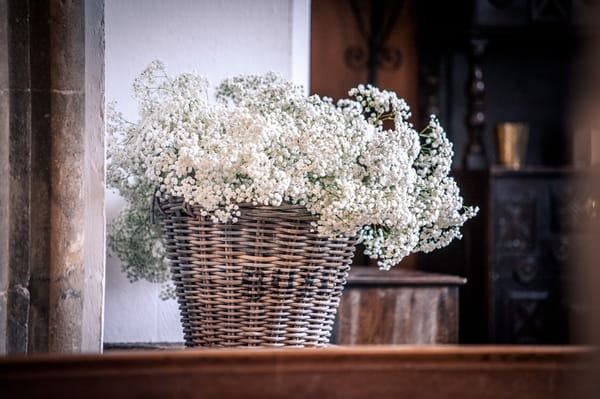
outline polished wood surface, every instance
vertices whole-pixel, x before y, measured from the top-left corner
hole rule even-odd
[[[588,369],[587,364],[592,354],[589,349],[578,347],[502,347],[476,346],[472,347],[444,346],[419,347],[409,346],[363,346],[359,347],[334,347],[318,349],[251,349],[195,350],[109,353],[104,355],[47,355],[0,358],[0,393],[2,398],[84,398],[88,399],[149,398],[372,398],[478,398],[527,398],[532,399],[581,398],[582,389],[578,382]]]
[[[341,301],[337,322],[334,328],[334,342],[343,345],[388,344],[446,344],[458,342],[459,328],[459,287],[466,283],[465,279],[457,276],[429,273],[414,270],[396,269],[384,271],[371,267],[356,267],[351,270]]]
[[[398,268],[387,271],[381,270],[375,267],[356,267],[351,270],[347,280],[349,285],[354,286],[366,285],[389,286],[395,286],[399,284],[406,286],[456,286],[465,284],[467,281],[465,278],[458,276],[403,269]]]

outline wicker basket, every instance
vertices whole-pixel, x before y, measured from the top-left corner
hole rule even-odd
[[[311,232],[310,222],[315,219],[305,208],[298,206],[241,206],[239,221],[234,224],[220,224],[200,215],[201,208],[185,206],[182,201],[171,200],[159,203],[163,232],[180,308],[186,346],[218,346],[222,347],[243,346],[322,346],[328,344],[341,294],[354,252],[355,241],[347,238],[328,239]]]

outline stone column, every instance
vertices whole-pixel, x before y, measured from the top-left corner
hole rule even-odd
[[[8,71],[7,20],[7,14],[6,3],[0,0],[0,187],[6,186],[10,170],[8,162],[9,132],[9,120]],[[8,259],[7,255],[9,246],[7,233],[8,227],[8,209],[9,191],[0,189],[0,254],[5,254],[0,256],[0,353],[7,353],[7,311],[8,277]]]
[[[84,142],[85,124],[85,59],[84,4],[80,1],[51,1],[49,9],[50,25],[50,62],[51,142],[50,151],[51,165],[50,226],[52,245],[50,250],[49,323],[49,351],[53,352],[72,351],[81,352],[82,331],[84,268],[84,214],[85,208],[83,171],[85,156]]]
[[[29,70],[31,82],[31,110],[32,140],[29,179],[31,183],[29,216],[30,232],[30,248],[29,257],[30,277],[29,282],[30,302],[28,323],[27,352],[48,352],[49,298],[49,262],[52,243],[50,226],[51,222],[50,216],[51,166],[50,150],[51,144],[51,131],[50,64],[51,54],[49,45],[51,21],[48,17],[49,1],[29,2],[30,60]]]
[[[104,257],[103,196],[104,172],[103,117],[104,90],[103,69],[103,1],[85,2],[81,0],[40,0],[33,2],[17,0],[0,0],[0,172],[0,321],[0,353],[101,351]]]
[[[0,336],[0,352],[19,353],[25,352],[27,347],[29,303],[29,281],[30,227],[29,218],[30,196],[31,118],[31,97],[29,67],[29,10],[26,2],[10,1],[2,0],[0,4],[0,247]]]

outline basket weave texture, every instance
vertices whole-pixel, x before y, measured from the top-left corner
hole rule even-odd
[[[348,238],[329,239],[310,231],[314,217],[302,206],[241,206],[237,223],[213,223],[210,218],[201,216],[199,207],[188,207],[180,200],[159,201],[164,239],[179,304],[186,346],[211,346],[222,347],[245,346],[323,346],[328,344],[337,310],[354,251],[355,240]]]

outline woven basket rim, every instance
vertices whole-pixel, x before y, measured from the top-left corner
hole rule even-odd
[[[161,214],[165,215],[165,206],[170,205],[174,205],[178,207],[189,216],[198,217],[204,209],[199,205],[190,205],[180,197],[173,197],[163,198],[155,195],[155,200],[153,204],[158,209]],[[240,209],[247,209],[285,211],[303,211],[303,218],[315,221],[318,220],[318,215],[312,214],[305,205],[292,204],[270,205],[259,204],[255,205],[251,203],[241,203],[236,205],[238,205]],[[320,234],[315,230],[315,233],[319,236],[325,239],[348,239],[356,245],[359,241],[358,233],[352,237],[344,235],[340,235],[332,237],[326,235]],[[219,222],[221,224],[236,224],[232,222],[223,223]]]
[[[176,205],[181,206],[183,210],[198,212],[204,210],[202,206],[194,204],[192,205],[187,202],[181,197],[170,197],[164,198],[159,196],[155,196],[154,204],[161,213],[164,211],[164,206],[169,205]],[[240,208],[249,209],[267,209],[290,210],[304,210],[313,217],[317,218],[318,214],[313,214],[305,205],[284,203],[280,205],[275,205],[255,204],[248,202],[235,204]]]

